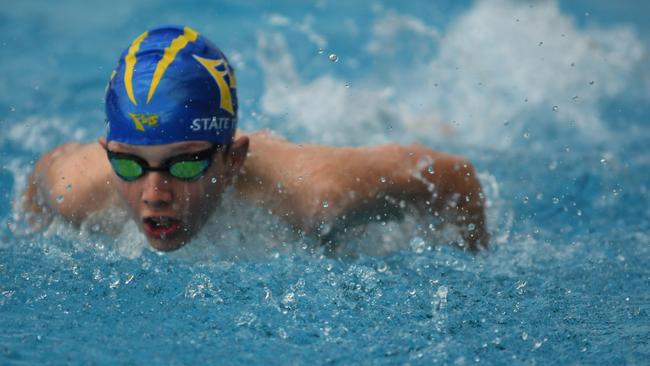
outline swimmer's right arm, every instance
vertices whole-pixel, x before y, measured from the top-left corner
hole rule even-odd
[[[23,208],[28,212],[43,216],[59,215],[71,223],[79,224],[91,213],[108,207],[114,203],[115,193],[110,183],[110,167],[104,151],[98,143],[83,144],[69,143],[60,146],[42,156],[36,164],[28,182],[23,198]]]

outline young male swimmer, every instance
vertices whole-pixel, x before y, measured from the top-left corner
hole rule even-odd
[[[162,251],[175,250],[189,242],[201,229],[218,206],[224,190],[231,185],[242,200],[267,208],[297,229],[309,234],[314,232],[324,223],[331,225],[350,225],[401,209],[399,202],[431,214],[446,214],[458,228],[467,248],[473,250],[487,246],[488,241],[481,188],[472,165],[463,158],[436,152],[419,145],[388,145],[369,147],[335,147],[311,144],[296,145],[268,132],[245,133],[237,130],[237,99],[235,74],[223,53],[203,36],[190,28],[172,26],[153,29],[138,36],[121,56],[106,90],[106,136],[91,144],[67,143],[42,156],[36,165],[25,194],[27,210],[46,217],[56,214],[77,225],[92,213],[111,207],[125,207],[153,248]]]

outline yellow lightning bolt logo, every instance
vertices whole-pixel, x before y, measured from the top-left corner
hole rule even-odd
[[[216,60],[203,58],[194,54],[193,56],[210,74],[216,82],[220,92],[220,108],[228,111],[231,115],[235,115],[230,88],[236,89],[236,80],[234,74],[230,71],[225,61],[221,59]],[[224,65],[224,71],[220,71],[216,67]],[[225,76],[229,76],[230,85],[227,80],[226,82]]]
[[[191,42],[195,42],[198,37],[198,33],[189,27],[184,27],[184,33],[175,38],[167,48],[165,48],[163,56],[156,66],[149,89],[146,103],[150,102],[169,65],[173,62],[179,52]],[[133,75],[135,71],[135,66],[137,62],[137,54],[143,41],[149,36],[149,32],[145,32],[136,38],[129,48],[125,61],[124,82],[128,97],[133,104],[137,107],[137,101],[134,94],[133,87]]]

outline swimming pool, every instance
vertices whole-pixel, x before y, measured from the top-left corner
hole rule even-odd
[[[49,4],[26,2],[0,10],[0,66],[0,195],[0,284],[0,364],[44,363],[155,364],[221,363],[234,364],[476,364],[645,364],[650,356],[650,198],[650,126],[650,89],[648,7],[641,2],[620,7],[604,2],[402,2],[295,3],[235,2],[207,5],[195,1],[171,8],[155,0],[91,5],[75,0]],[[80,230],[56,221],[40,234],[24,234],[11,203],[23,188],[34,159],[53,147],[68,140],[91,141],[103,133],[103,89],[120,52],[135,35],[156,24],[187,23],[213,40],[226,52],[238,73],[241,126],[246,129],[270,128],[295,141],[358,145],[393,141],[422,144],[467,156],[475,163],[486,191],[492,243],[491,249],[473,256],[445,244],[445,233],[432,232],[425,217],[408,217],[402,222],[377,222],[341,239],[345,253],[339,258],[324,257],[311,239],[298,237],[273,216],[230,200],[216,218],[217,235],[201,235],[192,245],[167,256],[149,251],[135,228],[109,213],[87,221]],[[114,224],[118,239],[97,235],[97,225]]]

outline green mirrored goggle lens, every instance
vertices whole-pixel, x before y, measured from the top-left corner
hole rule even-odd
[[[137,162],[135,160],[115,158],[111,160],[112,166],[117,175],[123,179],[128,180],[133,180],[138,178],[145,173],[141,165]]]
[[[184,179],[194,179],[199,178],[208,167],[210,163],[206,160],[196,160],[194,161],[181,161],[173,163],[169,168],[169,171],[171,175],[177,178]]]

